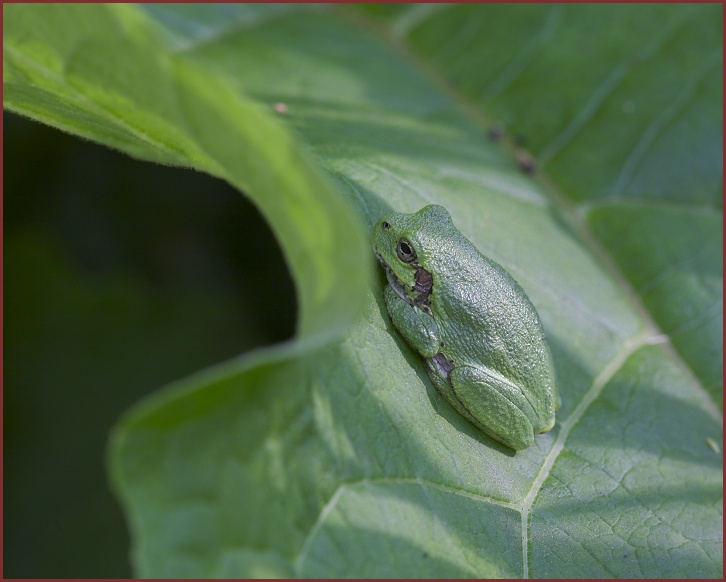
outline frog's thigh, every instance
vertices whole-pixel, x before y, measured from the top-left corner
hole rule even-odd
[[[438,326],[432,317],[418,308],[412,306],[399,297],[389,285],[384,288],[384,298],[388,312],[395,327],[411,346],[420,354],[425,357],[432,357],[439,351],[439,337]]]
[[[510,401],[504,394],[509,390],[508,386],[498,385],[499,380],[479,369],[462,365],[453,370],[450,375],[453,391],[472,416],[477,419],[477,423],[483,431],[497,440],[517,450],[525,449],[534,443],[534,436],[532,424],[523,411]]]

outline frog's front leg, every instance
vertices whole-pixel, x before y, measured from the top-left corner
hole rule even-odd
[[[481,368],[464,366],[453,369],[449,376],[453,393],[461,404],[468,412],[467,419],[475,419],[474,423],[484,432],[493,438],[516,450],[524,449],[534,444],[534,431],[532,421],[528,416],[534,414],[534,410],[526,400],[521,390],[497,373]]]
[[[387,309],[394,326],[414,350],[425,357],[430,357],[436,354],[439,348],[439,333],[438,326],[431,315],[427,314],[418,307],[414,307],[399,297],[389,285],[384,288],[384,297]]]

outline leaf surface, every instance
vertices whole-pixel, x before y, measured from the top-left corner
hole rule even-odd
[[[720,114],[721,7],[528,5],[364,7],[326,9],[288,5],[5,6],[5,107],[148,160],[189,166],[227,179],[255,200],[279,237],[299,289],[299,336],[292,342],[241,357],[169,387],[131,410],[112,435],[110,468],[134,535],[133,558],[138,576],[638,577],[681,576],[719,577],[722,572],[722,456],[708,443],[720,443],[721,320]],[[552,349],[563,405],[555,428],[517,455],[477,432],[437,395],[415,353],[392,330],[382,300],[383,273],[367,279],[372,258],[364,230],[389,210],[412,212],[429,203],[444,204],[464,235],[513,274],[538,308]],[[486,117],[527,136],[527,148],[546,173],[533,178],[516,167],[513,146],[494,143],[486,134]]]

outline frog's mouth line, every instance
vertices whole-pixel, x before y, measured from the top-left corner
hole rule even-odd
[[[412,306],[415,306],[413,298],[406,294],[407,285],[400,281],[395,273],[378,252],[374,251],[377,258],[380,263],[384,268],[386,273],[387,279],[391,287],[401,299],[405,301]]]
[[[432,288],[430,274],[423,269],[419,268],[416,274],[416,284],[412,287],[401,281],[396,274],[377,251],[374,250],[376,257],[384,268],[386,272],[387,279],[391,287],[400,298],[413,307],[417,307],[430,314],[429,298]],[[417,275],[424,274],[424,280],[429,281],[422,286]]]

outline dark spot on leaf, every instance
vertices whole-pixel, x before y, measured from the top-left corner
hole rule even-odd
[[[519,150],[516,155],[516,160],[519,167],[522,171],[528,174],[532,174],[536,171],[537,167],[535,161],[529,153],[523,150]]]
[[[494,124],[489,128],[488,132],[488,136],[491,140],[496,142],[499,141],[504,134],[504,130],[502,126],[498,124]]]

